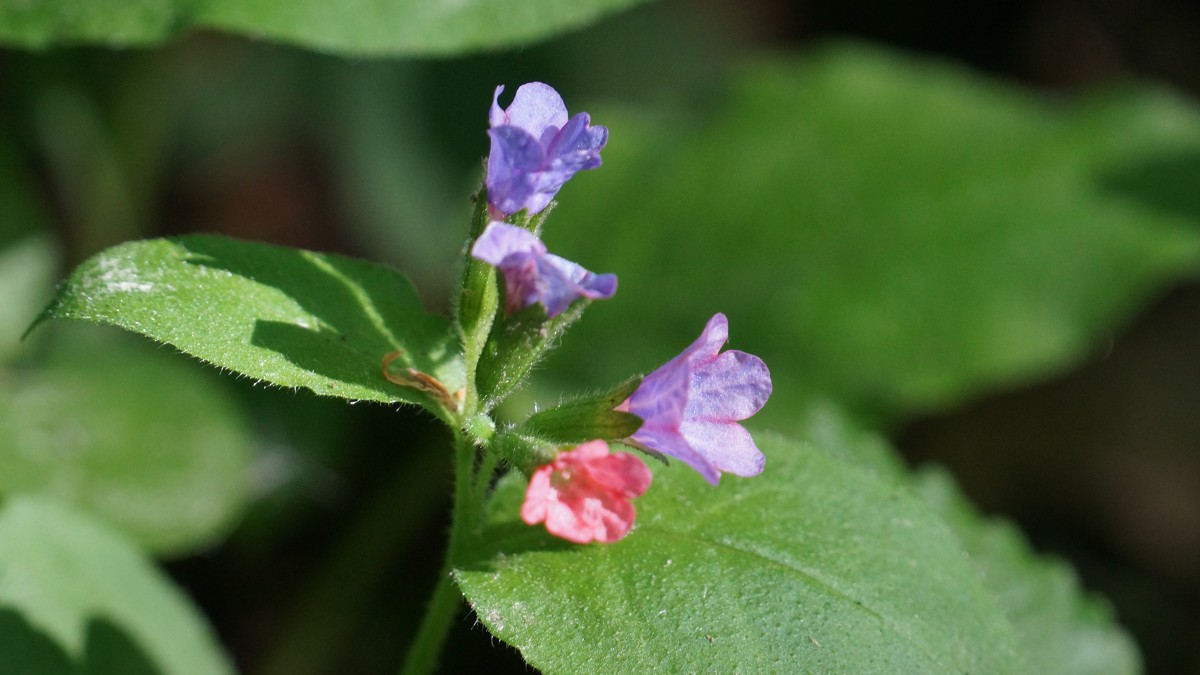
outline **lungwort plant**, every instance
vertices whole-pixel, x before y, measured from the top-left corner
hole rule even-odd
[[[774,384],[766,363],[752,354],[723,348],[731,334],[725,314],[693,317],[700,337],[667,360],[681,345],[661,344],[663,366],[601,389],[567,395],[556,405],[510,419],[498,413],[552,349],[573,339],[567,332],[596,301],[621,302],[616,274],[598,273],[551,253],[543,241],[560,188],[578,172],[598,168],[610,134],[583,112],[571,117],[556,90],[540,82],[520,86],[506,109],[496,88],[489,117],[491,148],[463,251],[453,318],[426,313],[407,279],[389,267],[349,258],[210,236],[187,236],[125,243],[97,254],[74,270],[39,320],[76,319],[118,325],[253,380],[345,399],[419,405],[447,426],[453,439],[453,515],[441,573],[406,659],[406,673],[433,670],[449,628],[461,616],[463,596],[488,631],[519,649],[530,664],[549,671],[610,672],[1029,672],[1046,659],[1024,648],[1025,618],[1004,603],[1012,581],[978,564],[994,555],[978,534],[989,526],[949,516],[945,486],[930,499],[886,460],[872,459],[876,442],[827,406],[802,412],[810,437],[797,441],[761,432],[756,438],[741,424],[768,405]],[[1068,652],[1097,634],[1114,673],[1132,668],[1136,658],[1101,613],[1085,622],[1067,618],[1058,629]],[[629,325],[624,340],[654,341],[654,330]],[[21,511],[12,508],[0,526],[19,532]],[[591,354],[622,348],[618,342],[587,344]]]

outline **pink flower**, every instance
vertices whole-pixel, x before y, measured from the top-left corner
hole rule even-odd
[[[596,541],[610,543],[622,539],[631,530],[635,516],[635,509],[630,500],[643,494],[650,485],[652,474],[640,458],[631,453],[610,453],[605,441],[594,440],[559,454],[552,463],[539,467],[532,476],[521,511],[521,517],[528,524],[533,525],[544,521],[547,531],[556,536],[580,544]]]
[[[708,323],[699,338],[679,355],[646,377],[630,397],[615,409],[639,416],[644,424],[630,438],[634,444],[678,459],[690,465],[712,484],[717,485],[721,471],[741,476],[753,476],[762,472],[765,459],[748,432],[738,422],[752,416],[762,408],[773,390],[770,375],[764,362],[757,357],[737,350],[718,353],[728,338],[728,322],[724,314],[716,314]]]

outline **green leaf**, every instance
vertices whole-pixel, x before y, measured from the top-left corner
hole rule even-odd
[[[155,554],[177,554],[210,544],[228,529],[247,500],[251,439],[238,409],[228,400],[229,392],[196,367],[132,341],[130,336],[83,325],[64,326],[72,331],[54,330],[54,350],[40,367],[0,372],[0,475],[0,495],[38,494],[69,503],[118,528]]]
[[[572,546],[524,524],[517,518],[523,486],[519,476],[511,475],[499,487],[484,538],[493,548],[479,551],[454,574],[480,620],[495,635],[519,649],[532,666],[551,672],[989,672],[1028,672],[1009,624],[943,522],[908,487],[867,465],[813,446],[770,437],[759,439],[768,459],[765,473],[749,480],[727,476],[716,489],[682,465],[656,469],[650,492],[637,501],[638,524],[627,538],[613,545]]]
[[[1159,91],[1122,91],[1062,107],[949,66],[860,48],[836,47],[795,60],[780,58],[749,63],[692,111],[654,117],[618,110],[593,110],[593,119],[612,130],[603,169],[588,174],[558,206],[546,234],[548,245],[565,257],[621,274],[620,302],[604,303],[571,335],[555,358],[563,380],[594,385],[657,365],[695,338],[707,318],[719,310],[730,315],[732,347],[761,355],[777,378],[775,398],[762,413],[763,422],[786,429],[791,411],[810,397],[832,398],[860,414],[886,419],[944,407],[983,391],[1013,384],[1076,362],[1165,285],[1196,273],[1200,264],[1200,214],[1189,179],[1200,170],[1200,113],[1181,100]],[[660,340],[631,339],[628,326],[652,326]]]
[[[960,494],[950,477],[941,470],[925,469],[914,478],[917,488],[927,501],[954,529],[984,583],[997,599],[1017,631],[1019,642],[1032,667],[1030,672],[1097,675],[1101,674],[1122,675],[1142,672],[1140,658],[1134,642],[1115,626],[1112,608],[1101,598],[1083,596],[1074,571],[1064,563],[1034,556],[1017,528],[1003,521],[984,520]]]
[[[20,497],[6,500],[0,512],[0,645],[0,671],[24,673],[151,673],[201,675],[233,672],[205,622],[186,599],[136,548],[113,531],[54,502]]]
[[[132,242],[101,252],[78,267],[43,314],[43,318],[72,318],[116,325],[166,343],[210,363],[258,380],[285,387],[304,387],[318,394],[357,400],[418,403],[449,420],[449,413],[437,397],[389,382],[382,374],[383,358],[390,353],[403,352],[397,362],[433,377],[452,393],[463,387],[464,375],[454,335],[445,319],[425,312],[407,280],[392,268],[338,256],[207,236]]]
[[[0,42],[31,48],[43,48],[62,43],[95,43],[112,46],[153,44],[168,39],[188,27],[221,29],[342,54],[363,55],[386,55],[451,54],[520,44],[584,26],[607,14],[638,4],[641,0],[465,0],[453,3],[437,3],[420,0],[375,0],[333,4],[316,0],[50,0],[33,3],[5,0],[0,5]]]

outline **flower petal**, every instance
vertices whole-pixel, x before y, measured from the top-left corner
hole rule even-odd
[[[581,297],[592,299],[605,299],[615,295],[617,280],[614,274],[604,274],[598,275],[577,264],[552,254],[548,254],[539,259],[539,276],[543,283],[540,298],[547,310],[547,316],[552,318],[560,313],[575,300]]]
[[[552,136],[547,136],[548,131],[554,134],[569,121],[566,107],[560,95],[550,86],[540,82],[532,82],[520,86],[515,93],[513,101],[499,118],[503,120],[501,124],[497,124],[498,97],[503,90],[503,86],[497,88],[490,117],[491,126],[511,125],[525,130],[542,143],[547,144]]]
[[[619,540],[626,536],[632,528],[636,513],[634,506],[629,501],[614,496],[606,495],[601,498],[587,499],[579,510],[580,518],[590,531],[592,539],[604,543],[611,543]]]
[[[532,213],[540,209],[533,209],[532,199],[545,206],[553,195],[539,195],[545,189],[538,185],[536,180],[547,162],[543,146],[528,132],[513,126],[501,126],[488,131],[492,141],[487,164],[487,186],[489,202],[506,213],[515,212],[528,207]]]
[[[625,406],[624,410],[641,418],[644,422],[642,429],[647,431],[652,428],[677,429],[682,420],[687,407],[690,372],[686,365],[673,360],[644,378]]]
[[[647,449],[676,458],[692,467],[711,483],[717,484],[722,471],[744,476],[756,475],[762,471],[765,459],[746,430],[735,422],[755,414],[764,405],[772,390],[770,375],[765,364],[758,357],[736,350],[718,354],[728,335],[728,323],[724,314],[716,314],[710,319],[701,335],[680,354],[644,378],[632,395],[615,409],[634,414],[643,420],[642,426],[631,436],[630,441]]]
[[[703,421],[685,420],[680,431],[687,444],[701,455],[718,470],[740,476],[747,477],[758,475],[762,471],[765,464],[765,458],[746,429],[737,423],[719,423]]]
[[[525,523],[532,525],[547,519],[547,509],[553,498],[553,491],[550,484],[550,474],[554,468],[550,465],[545,465],[536,470],[531,477],[526,493],[526,499],[522,505],[520,514]]]
[[[497,221],[492,221],[477,239],[471,250],[472,256],[497,267],[501,266],[508,257],[515,254],[523,254],[538,256],[546,254],[547,250],[543,242],[528,230]]]
[[[660,368],[678,368],[685,367],[690,370],[698,362],[714,358],[728,339],[728,321],[724,314],[718,312],[710,319],[699,337],[678,355]]]
[[[634,454],[623,452],[612,454],[592,462],[589,466],[589,474],[593,480],[628,499],[640,496],[646,492],[652,480],[652,474],[643,461]]]
[[[562,502],[553,502],[547,509],[545,524],[547,531],[554,535],[572,542],[582,544],[589,543],[595,539],[594,528],[581,517],[582,507]]]
[[[654,427],[647,423],[632,436],[632,441],[683,462],[695,470],[711,484],[717,485],[719,481],[719,470],[699,449],[692,447],[681,433],[678,427]]]
[[[747,419],[755,414],[764,406],[772,391],[772,384],[769,371],[763,361],[756,356],[737,350],[730,350],[697,366],[692,372],[687,407],[685,414],[686,418],[716,421],[737,421]]]
[[[578,113],[560,131],[546,149],[545,156],[551,169],[574,172],[598,167],[602,164],[599,152],[607,142],[608,128],[600,126],[590,127],[590,116],[586,113]]]

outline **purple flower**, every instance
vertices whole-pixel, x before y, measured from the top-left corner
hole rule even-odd
[[[613,274],[595,274],[572,262],[548,253],[544,244],[534,235],[525,229],[497,221],[491,221],[472,247],[471,255],[500,269],[505,279],[506,295],[506,308],[509,314],[539,302],[545,307],[548,319],[558,315],[578,298],[602,299],[611,297],[616,291],[617,279]]]
[[[494,210],[506,215],[525,209],[533,215],[545,208],[564,183],[578,171],[595,168],[601,165],[600,151],[607,142],[608,130],[601,126],[591,127],[589,114],[580,113],[568,119],[567,110],[559,94],[549,85],[534,81],[519,87],[510,106],[505,111],[498,106],[498,99],[504,88],[503,84],[496,88],[489,118],[491,143],[486,181],[489,203]]]
[[[735,350],[718,353],[728,337],[728,320],[718,312],[708,323],[699,338],[679,355],[644,378],[632,395],[615,409],[633,413],[645,422],[630,439],[634,444],[678,459],[690,465],[712,484],[717,485],[721,471],[741,476],[754,476],[762,471],[765,459],[749,434],[738,422],[758,413],[772,392],[771,376],[764,362],[756,356]]]

